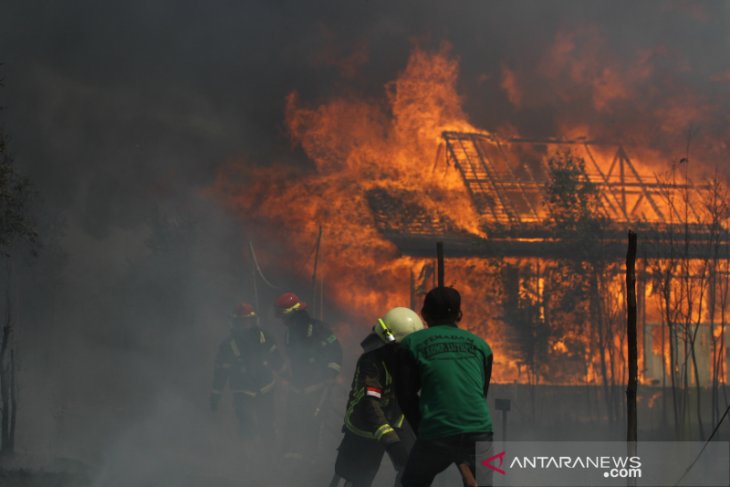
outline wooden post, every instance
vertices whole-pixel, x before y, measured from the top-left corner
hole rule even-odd
[[[260,318],[261,313],[259,297],[257,282],[257,276],[254,250],[252,241],[249,241],[249,256],[251,263],[251,279],[253,291],[254,299],[254,304],[256,315],[256,325],[261,327]]]
[[[511,408],[511,399],[497,398],[495,400],[495,409],[502,412],[502,442],[506,444],[507,438],[507,414]]]
[[[462,477],[463,485],[470,487],[477,487],[475,475],[468,463],[459,463],[457,466]],[[444,287],[444,249],[443,242],[439,241],[437,244],[437,277],[438,287]]]
[[[410,304],[410,308],[413,310],[417,309],[416,308],[416,299],[415,278],[413,270],[412,268],[410,271],[410,286],[409,290]]]
[[[437,244],[437,269],[438,287],[444,287],[444,251],[443,242],[438,241]]]
[[[628,456],[636,456],[637,426],[637,410],[636,401],[638,385],[638,360],[637,337],[637,309],[635,268],[637,245],[637,235],[629,229],[628,236],[628,249],[626,259],[627,318],[628,360],[628,386],[626,391],[627,403],[627,438]],[[635,485],[635,479],[631,479],[628,485]]]
[[[323,229],[320,223],[318,234],[316,241],[315,252],[312,275],[311,282],[312,289],[310,302],[313,304],[312,316],[318,316],[318,312],[321,316],[321,310],[316,309],[320,307],[317,292],[317,275]]]

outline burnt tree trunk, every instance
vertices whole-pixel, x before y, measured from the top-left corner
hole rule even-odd
[[[615,421],[615,414],[613,394],[614,394],[609,382],[609,378],[606,353],[606,342],[604,317],[600,305],[600,297],[598,289],[598,277],[594,268],[591,268],[590,275],[590,292],[589,311],[598,339],[598,346],[600,361],[600,369],[606,408],[609,420],[612,425]]]
[[[710,259],[705,259],[702,270],[699,276],[699,294],[697,300],[698,304],[697,313],[697,320],[692,331],[691,340],[691,355],[697,396],[696,399],[696,413],[700,439],[705,439],[701,404],[702,388],[700,380],[700,373],[698,367],[696,348],[697,338],[702,322],[702,318],[704,314],[703,306],[707,298],[706,294],[711,293],[708,289],[711,285],[711,273],[708,269],[710,265]],[[710,324],[710,336],[712,336],[712,324]]]
[[[16,420],[17,404],[16,361],[15,347],[11,343],[10,354],[10,361],[9,365],[10,375],[10,382],[9,386],[10,398],[10,415],[8,428],[9,428],[7,452],[12,453],[15,451],[15,440]]]
[[[666,324],[669,335],[668,339],[670,359],[669,370],[672,399],[673,414],[676,438],[680,438],[680,427],[679,402],[677,390],[676,369],[678,349],[676,337],[677,333],[676,329],[676,325],[673,321],[671,294],[672,271],[670,266],[666,272],[663,281],[662,295],[664,302],[664,309]]]
[[[0,337],[0,454],[7,455],[14,453],[15,441],[15,432],[17,401],[16,360],[14,337],[14,330],[13,313],[11,297],[11,263],[7,259],[6,264],[8,280],[8,286],[5,291],[5,314]]]
[[[7,453],[10,444],[9,433],[10,416],[9,371],[6,365],[6,359],[9,341],[9,336],[10,328],[6,323],[2,330],[2,338],[0,342],[0,406],[1,410],[0,417],[0,453]]]
[[[12,392],[14,380],[12,376],[15,367],[9,367],[8,353],[12,354],[11,346],[12,332],[12,317],[8,298],[5,322],[3,325],[0,341],[0,406],[2,410],[0,414],[0,453],[5,454],[12,453],[13,449],[12,426],[11,428],[13,414],[12,411],[13,407]]]
[[[695,336],[692,340],[691,347],[691,356],[697,396],[696,399],[696,413],[698,424],[699,438],[704,440],[704,429],[702,417],[701,399],[702,391],[695,348],[696,331]],[[699,329],[699,322],[696,328]]]
[[[632,231],[628,232],[628,249],[626,259],[627,318],[628,364],[628,386],[626,391],[627,403],[627,430],[628,456],[636,456],[637,426],[637,407],[636,403],[638,384],[638,359],[637,336],[637,307],[635,266],[637,242],[637,235]],[[631,479],[628,485],[635,485],[635,479]]]
[[[311,302],[313,306],[312,315],[321,318],[322,316],[322,311],[319,302],[318,289],[318,279],[317,281],[318,266],[320,258],[320,253],[323,230],[320,223],[316,241],[313,268],[311,282],[312,289],[311,296]]]

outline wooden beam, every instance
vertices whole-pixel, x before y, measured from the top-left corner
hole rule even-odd
[[[628,236],[628,248],[626,258],[627,317],[628,362],[629,374],[626,393],[627,401],[627,447],[628,457],[636,456],[637,428],[637,409],[638,367],[637,328],[637,307],[635,267],[637,248],[637,235],[629,229]],[[635,485],[635,479],[631,479],[628,485]]]

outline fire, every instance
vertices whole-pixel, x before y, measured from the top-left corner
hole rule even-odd
[[[461,108],[462,100],[455,88],[458,72],[458,62],[450,58],[446,47],[434,54],[416,48],[399,78],[385,86],[386,101],[335,99],[317,106],[308,106],[294,92],[286,99],[286,121],[293,142],[302,148],[314,165],[310,171],[280,163],[268,168],[256,168],[244,163],[232,164],[220,173],[211,191],[228,206],[254,225],[259,240],[284,245],[294,262],[309,262],[313,238],[320,224],[324,227],[324,255],[320,267],[327,295],[367,326],[390,307],[409,305],[409,284],[411,272],[423,263],[418,259],[401,256],[395,246],[376,231],[366,199],[366,190],[383,188],[417,194],[419,205],[429,211],[445,212],[461,231],[476,235],[483,235],[463,184],[454,170],[434,161],[444,130],[476,131]],[[485,265],[479,260],[449,261],[448,280],[464,293],[465,324],[476,329],[486,327],[486,316],[481,311],[481,302],[489,298],[479,279],[469,279],[469,273]],[[496,374],[497,381],[510,379],[502,367]],[[304,274],[310,270],[301,268],[295,270]]]
[[[457,170],[444,164],[442,132],[483,132],[472,125],[463,109],[463,100],[456,89],[460,64],[445,47],[435,53],[415,48],[399,77],[385,86],[382,99],[335,98],[318,105],[310,105],[294,91],[286,99],[285,119],[292,143],[301,148],[313,165],[309,169],[281,162],[265,166],[236,161],[221,171],[210,192],[245,221],[265,245],[261,250],[263,262],[275,267],[275,252],[287,253],[289,262],[310,263],[312,243],[320,225],[324,228],[324,250],[320,268],[328,297],[364,326],[341,323],[337,325],[343,334],[356,328],[364,334],[374,319],[392,306],[409,306],[411,275],[417,276],[430,261],[401,255],[394,244],[378,232],[366,194],[378,189],[397,194],[429,215],[445,214],[461,234],[485,238],[479,216]],[[447,259],[446,282],[462,291],[465,327],[485,337],[495,350],[494,380],[498,382],[553,380],[562,383],[601,383],[607,366],[611,377],[620,384],[625,374],[625,335],[610,333],[625,316],[621,274],[607,276],[604,331],[595,331],[568,324],[561,327],[562,337],[546,339],[545,350],[530,350],[535,357],[549,358],[540,372],[514,348],[514,339],[539,341],[540,327],[526,331],[509,329],[504,322],[500,284],[504,263],[474,258]],[[538,70],[554,83],[566,78],[588,87],[595,112],[611,112],[616,105],[633,98],[636,86],[651,75],[650,52],[639,51],[626,80],[616,66],[594,59],[601,50],[600,35],[591,30],[559,35]],[[536,323],[547,322],[542,296],[547,287],[538,262],[533,282],[517,283],[524,302],[528,303]],[[505,65],[501,66],[501,87],[515,107],[535,102],[517,70]],[[667,166],[665,153],[647,144],[633,161],[639,172],[652,174]],[[589,124],[566,117],[557,123],[564,138],[591,135]],[[683,104],[665,105],[663,131],[678,133]],[[657,328],[650,330],[649,350],[667,355],[660,342],[666,339]],[[661,309],[648,291],[645,305],[651,320],[661,320]],[[595,148],[595,158],[610,162],[614,149]],[[702,118],[711,108],[699,102],[691,116]],[[305,275],[310,271],[305,264],[296,268],[280,269]],[[572,95],[568,84],[556,93],[567,101]],[[600,355],[597,340],[604,342],[605,358]]]

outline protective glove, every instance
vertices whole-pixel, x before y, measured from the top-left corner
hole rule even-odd
[[[212,393],[210,396],[209,400],[210,408],[211,411],[216,412],[218,409],[221,395],[219,394]]]
[[[404,468],[408,460],[409,452],[403,441],[396,441],[386,446],[386,450],[396,470],[400,471]]]

